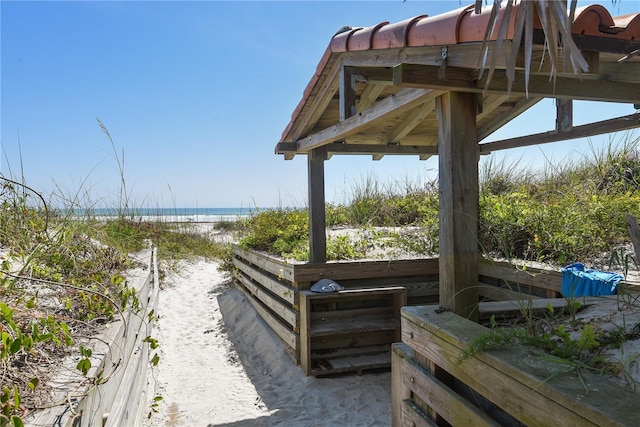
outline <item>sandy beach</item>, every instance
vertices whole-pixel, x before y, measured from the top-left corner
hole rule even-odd
[[[154,333],[161,346],[159,367],[153,369],[150,378],[150,395],[159,395],[163,398],[154,414],[142,424],[147,427],[178,426],[386,426],[391,425],[390,372],[368,373],[361,376],[351,375],[329,378],[306,377],[285,352],[284,345],[259,317],[251,305],[239,291],[229,287],[223,275],[217,271],[217,263],[201,260],[196,262],[182,263],[178,272],[168,276],[160,295],[157,327]]]

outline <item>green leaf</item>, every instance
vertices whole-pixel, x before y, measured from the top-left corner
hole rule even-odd
[[[150,362],[152,365],[153,366],[157,366],[160,360],[159,354],[155,353]]]
[[[14,416],[11,417],[11,422],[13,427],[24,427],[24,425],[22,419],[19,417],[14,415]]]
[[[39,384],[39,380],[36,376],[29,381],[28,386],[30,390],[35,390],[35,389]]]
[[[17,385],[14,385],[14,408],[19,408],[21,404],[21,398]]]
[[[81,359],[77,365],[77,369],[81,371],[83,375],[87,375],[88,372],[91,367],[91,362],[90,360],[85,358],[86,359]]]
[[[22,348],[22,339],[19,337],[12,342],[10,349],[11,353],[15,354],[16,353]]]

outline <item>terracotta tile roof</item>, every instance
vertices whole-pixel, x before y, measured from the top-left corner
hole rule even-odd
[[[342,53],[372,50],[391,49],[430,46],[440,46],[482,42],[490,17],[490,7],[484,8],[481,14],[474,14],[474,6],[472,5],[434,16],[421,15],[395,23],[384,22],[365,28],[359,27],[353,28],[347,27],[333,37],[321,59],[315,72],[304,91],[302,99],[292,114],[292,119],[283,133],[281,141],[291,140],[290,133],[296,120],[303,110],[308,99],[318,90],[318,83],[321,78]],[[640,41],[640,13],[616,17],[612,17],[605,7],[598,4],[577,8],[572,29],[572,34],[631,41]],[[508,41],[512,39],[516,14],[513,12],[509,29],[505,37]],[[539,19],[535,18],[536,28],[542,28]],[[495,33],[489,40],[497,40]]]

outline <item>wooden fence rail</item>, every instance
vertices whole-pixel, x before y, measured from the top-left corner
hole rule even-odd
[[[149,399],[146,394],[149,347],[143,340],[151,335],[152,325],[148,314],[157,308],[159,292],[157,265],[154,250],[147,250],[141,257],[147,264],[144,270],[127,276],[128,285],[136,290],[141,305],[138,311],[129,310],[124,313],[124,319],[115,319],[107,330],[91,342],[92,354],[92,367],[87,376],[89,378],[95,377],[97,372],[102,372],[101,377],[107,381],[85,387],[63,391],[64,405],[37,411],[26,418],[26,425],[52,425],[64,427],[110,427],[139,425]],[[69,381],[77,380],[82,381],[83,377],[71,377],[67,374],[61,374],[57,381],[69,387]],[[71,366],[70,373],[75,370]]]

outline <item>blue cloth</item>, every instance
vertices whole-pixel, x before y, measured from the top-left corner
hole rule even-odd
[[[624,277],[617,273],[600,271],[586,268],[583,263],[574,263],[562,269],[563,276],[562,283],[562,295],[567,298],[574,297],[612,295],[616,293],[617,286]]]

